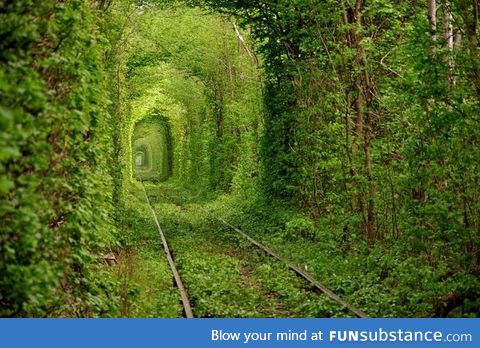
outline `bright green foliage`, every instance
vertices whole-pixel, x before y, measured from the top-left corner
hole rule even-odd
[[[118,163],[122,163],[123,171],[120,176],[119,203],[119,220],[122,226],[119,238],[123,246],[135,254],[133,261],[139,267],[132,271],[138,275],[131,277],[123,270],[129,279],[136,279],[126,285],[121,281],[121,315],[149,315],[147,306],[150,302],[146,297],[151,283],[142,280],[142,273],[148,271],[146,265],[153,260],[144,253],[147,244],[155,243],[152,236],[147,238],[141,237],[150,227],[135,227],[135,221],[145,219],[140,213],[143,197],[139,196],[135,180],[161,181],[170,176],[177,184],[202,192],[224,189],[247,193],[247,189],[252,190],[251,174],[257,170],[256,154],[258,134],[261,128],[261,86],[254,57],[241,47],[231,22],[217,15],[205,15],[199,9],[146,7],[143,12],[137,11],[126,1],[112,5],[113,24],[128,15],[131,22],[123,30],[131,36],[128,43],[118,43],[119,47],[115,50],[117,66],[112,66],[120,90],[115,102],[117,111],[121,114],[117,147]],[[250,301],[248,306],[243,305],[244,293],[238,283],[242,281],[241,269],[230,270],[232,264],[239,261],[219,256],[217,260],[219,269],[215,292],[230,281],[223,271],[229,270],[231,275],[239,278],[222,295],[196,306],[196,316],[259,316],[255,309],[265,298],[253,288],[248,291]],[[197,258],[205,258],[205,251],[188,250],[190,256],[180,271],[186,282],[195,284],[188,290],[193,298],[202,298],[214,280],[212,273],[207,277],[195,273]],[[153,311],[158,315],[179,315],[170,301],[163,301],[161,311]],[[135,160],[140,151],[145,153],[145,168],[137,168]],[[181,254],[185,251],[176,242],[174,246],[177,262],[182,266]],[[237,298],[230,307],[221,303],[233,296]],[[163,225],[166,214],[164,208],[159,213]],[[184,236],[184,245],[189,242],[202,243]],[[272,304],[265,302],[263,306],[267,308]],[[133,200],[132,191],[138,197]],[[155,299],[161,295],[152,294]],[[165,163],[166,156],[171,160]],[[115,31],[119,28],[112,24]],[[152,186],[146,187],[151,192]]]
[[[147,116],[155,109],[167,118],[171,128],[173,143],[173,177],[182,181],[182,185],[198,189],[229,190],[232,185],[252,185],[242,178],[257,170],[255,140],[260,128],[262,109],[260,95],[260,85],[253,57],[240,44],[231,22],[216,15],[207,15],[196,9],[177,8],[171,9],[154,8],[146,10],[138,16],[131,51],[126,61],[126,84],[130,98],[131,116],[127,122],[135,122]],[[124,145],[129,146],[129,134],[125,132]],[[132,123],[128,123],[127,128],[132,130]],[[235,170],[237,166],[242,168],[242,172]]]
[[[101,263],[99,254],[111,241],[110,206],[108,200],[111,190],[107,162],[110,151],[109,118],[105,108],[108,104],[103,66],[104,39],[99,32],[102,16],[83,1],[60,2],[47,0],[39,2],[29,1],[2,2],[0,8],[0,133],[0,316],[108,316],[115,308],[113,284]]]
[[[159,234],[151,213],[150,208],[145,200],[143,189],[140,185],[132,185],[129,193],[124,202],[124,213],[119,228],[122,234],[118,237],[122,247],[118,260],[118,264],[113,268],[119,284],[119,311],[117,315],[121,317],[180,317],[182,310],[177,291],[173,286],[173,278],[162,248]],[[146,186],[150,190],[151,186]]]
[[[176,261],[188,290],[194,313],[200,317],[324,317],[340,315],[341,311],[339,305],[331,302],[328,298],[320,296],[306,287],[305,283],[285,266],[262,252],[251,248],[250,244],[217,221],[203,213],[199,213],[199,208],[196,204],[176,206],[165,199],[165,192],[151,189],[151,196],[170,244],[175,252]]]
[[[158,113],[141,120],[135,125],[134,132],[132,136],[133,156],[133,163],[135,175],[138,180],[162,181],[168,179],[172,174],[172,138],[168,118],[160,116]],[[139,160],[139,163],[134,162]]]
[[[195,3],[232,15],[250,30],[263,57],[266,76],[264,102],[266,110],[262,147],[263,187],[266,197],[281,199],[313,218],[320,230],[327,231],[337,242],[336,248],[363,250],[364,241],[369,248],[383,248],[391,253],[384,258],[400,258],[402,262],[417,263],[434,274],[431,278],[436,287],[441,280],[446,284],[429,300],[436,305],[435,314],[444,316],[443,303],[449,306],[447,298],[473,299],[480,294],[480,282],[455,283],[456,277],[471,279],[477,277],[480,267],[478,248],[480,241],[479,146],[479,95],[478,16],[475,11],[476,2],[452,1],[437,1],[436,29],[432,31],[427,16],[427,7],[424,2],[354,1],[234,1],[208,0]],[[285,225],[294,235],[296,221]],[[444,268],[452,273],[442,274]]]
[[[172,240],[198,314],[202,316],[331,316],[346,315],[332,303],[306,294],[281,267],[248,250],[221,225],[199,217],[196,204],[189,214],[154,195],[167,186],[171,195],[189,193],[190,198],[244,228],[309,271],[335,291],[374,316],[478,316],[480,291],[480,119],[480,71],[478,1],[428,0],[437,7],[435,18],[428,18],[425,1],[190,0],[44,1],[40,4],[25,0],[0,5],[0,240],[0,316],[86,316],[113,315],[119,302],[121,316],[179,315],[179,310],[168,284],[168,273],[154,247],[159,238],[152,229],[139,180],[152,181],[147,187],[170,233],[179,232]],[[119,293],[98,260],[117,241],[120,265],[136,264],[138,270],[115,268],[120,285]],[[153,278],[163,286],[152,291]],[[158,266],[152,279],[144,275]],[[221,240],[222,250],[215,246],[214,239]]]

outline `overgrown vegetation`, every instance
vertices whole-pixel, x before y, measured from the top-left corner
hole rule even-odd
[[[171,246],[175,253],[177,265],[188,287],[188,291],[195,314],[200,317],[321,317],[348,316],[348,312],[344,312],[340,306],[323,295],[319,295],[306,283],[289,270],[287,266],[271,258],[262,251],[251,248],[250,243],[209,215],[205,214],[197,204],[172,203],[168,187],[157,188],[151,187],[149,192]]]
[[[168,235],[198,316],[343,316],[349,314],[305,288],[283,267],[257,252],[201,212],[204,206],[250,233],[306,269],[335,291],[373,316],[480,316],[480,271],[480,73],[478,0],[387,1],[299,0],[257,1],[197,0],[44,1],[38,6],[26,0],[0,4],[0,219],[0,316],[180,316],[181,312],[139,180],[152,181],[146,186]],[[101,257],[112,251],[119,264],[108,267]]]
[[[122,317],[181,317],[182,311],[177,292],[173,285],[173,278],[169,267],[161,248],[160,236],[151,215],[151,211],[145,199],[143,189],[138,185],[133,185],[123,207],[124,216],[121,220],[120,228],[122,232],[119,238],[122,246],[118,252],[118,263],[113,268],[119,288],[119,310],[118,315]]]
[[[0,260],[0,316],[104,316],[116,313],[116,293],[113,280],[102,264],[100,254],[112,244],[111,193],[112,185],[108,175],[112,150],[110,125],[113,118],[106,111],[109,102],[103,54],[107,46],[107,41],[100,31],[104,16],[100,8],[92,8],[88,2],[76,0],[65,2],[47,0],[40,3],[32,1],[1,2],[0,9]]]

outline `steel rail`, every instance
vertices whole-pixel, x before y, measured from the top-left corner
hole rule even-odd
[[[263,244],[259,242],[238,228],[222,218],[218,217],[205,208],[200,207],[201,210],[212,217],[235,231],[246,239],[252,244],[272,257],[287,265],[294,272],[330,298],[341,305],[360,318],[369,318],[368,314],[349,303],[344,300],[343,298],[336,294],[326,286],[317,280],[314,276],[300,268],[300,267]],[[173,199],[164,194],[161,195],[171,200]],[[184,200],[188,198],[181,195]]]
[[[157,215],[151,203],[146,190],[145,186],[142,181],[142,185],[144,192],[146,200],[150,208],[155,222],[161,237],[162,244],[166,254],[167,259],[175,280],[176,285],[180,293],[181,299],[183,305],[185,316],[188,318],[194,318],[187,292],[177,269],[171,253],[166,239],[162,229],[159,222]]]
[[[223,219],[216,216],[206,209],[200,208],[206,213],[232,229],[241,235],[257,247],[276,259],[286,264],[293,271],[313,285],[330,298],[343,306],[360,318],[370,318],[367,314],[353,305],[344,300],[323,284],[317,280],[309,273],[301,269],[300,267],[289,261],[268,247],[252,238],[241,230]]]

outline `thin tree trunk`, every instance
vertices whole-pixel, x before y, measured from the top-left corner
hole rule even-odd
[[[376,237],[375,224],[375,205],[376,185],[374,181],[373,168],[373,163],[371,155],[371,146],[373,121],[370,111],[374,97],[373,92],[374,88],[371,78],[367,69],[368,63],[365,50],[361,43],[362,37],[359,33],[362,26],[362,20],[363,0],[357,0],[355,7],[349,16],[345,16],[349,22],[356,25],[356,28],[350,31],[349,35],[349,39],[357,51],[357,57],[354,64],[362,71],[358,75],[355,85],[356,93],[354,104],[355,116],[356,114],[354,136],[357,141],[352,141],[353,153],[357,153],[360,148],[358,142],[361,138],[363,141],[362,147],[364,160],[364,171],[368,184],[367,192],[362,192],[358,198],[358,203],[364,217],[364,230],[366,239],[369,244],[373,243]]]
[[[429,19],[431,33],[432,41],[436,42],[436,31],[437,27],[436,12],[437,8],[436,4],[436,0],[427,0],[428,16],[428,21]]]
[[[367,69],[368,64],[365,50],[361,43],[361,38],[357,36],[357,43],[359,63],[363,69],[362,84],[362,93],[365,99],[366,109],[364,113],[364,121],[363,130],[364,140],[363,145],[365,165],[366,175],[368,183],[367,214],[366,228],[367,240],[370,244],[376,239],[375,222],[375,205],[376,185],[374,181],[373,170],[373,164],[371,156],[371,150],[372,130],[373,122],[370,110],[372,106],[373,98],[373,84]],[[359,29],[362,25],[362,20],[363,0],[357,0],[355,11],[355,19]]]
[[[480,6],[478,0],[472,0],[473,5],[472,18],[470,25],[470,38],[469,36],[470,42],[470,50],[471,56],[473,63],[473,74],[475,87],[477,92],[478,96],[480,96],[480,64],[479,62],[480,58],[478,52],[478,28],[480,12]]]
[[[351,141],[350,139],[351,135],[351,131],[350,122],[351,124],[350,116],[350,112],[351,102],[350,97],[348,91],[345,96],[346,103],[345,118],[345,142],[346,152],[348,160],[348,172],[345,179],[346,182],[345,187],[346,192],[351,192],[351,187],[354,183],[355,179],[355,171],[353,165],[353,158]],[[350,209],[352,213],[356,211],[356,203],[353,197],[350,200]],[[351,181],[351,185],[347,184],[348,180],[348,175]]]
[[[359,186],[356,177],[357,171],[355,167],[354,161],[356,157],[358,147],[357,140],[357,125],[358,121],[357,108],[357,95],[352,101],[351,94],[351,90],[354,88],[358,96],[357,81],[352,86],[348,86],[345,92],[346,111],[345,114],[346,144],[349,163],[349,170],[351,183],[350,188],[352,193],[351,195],[350,204],[352,213],[360,211],[363,215],[363,207],[361,204],[361,194],[354,193],[353,190]],[[343,13],[343,21],[345,25],[349,25],[354,22],[353,15],[353,11],[350,9],[346,9]],[[354,47],[354,29],[349,29],[346,33],[346,43],[348,48],[353,49]],[[355,112],[355,116],[354,121],[351,120],[350,115],[350,110],[352,107]],[[347,66],[346,61],[342,65]]]
[[[455,85],[455,80],[453,74],[452,76],[454,65],[452,54],[454,47],[454,35],[453,31],[452,20],[453,20],[449,2],[450,1],[446,0],[443,6],[444,21],[443,23],[444,35],[444,39],[447,45],[448,52],[446,57],[448,69],[446,76],[448,86],[449,85]]]
[[[452,51],[454,47],[454,38],[452,22],[452,15],[449,1],[446,1],[443,7],[444,17],[444,38],[447,44],[448,51]]]
[[[480,7],[479,0],[472,0],[468,1],[467,0],[459,2],[464,22],[464,31],[468,42],[467,42],[471,63],[470,72],[471,78],[478,96],[480,96],[480,57],[478,51],[478,35],[479,15]]]

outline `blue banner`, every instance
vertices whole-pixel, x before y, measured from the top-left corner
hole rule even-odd
[[[0,347],[28,347],[71,348],[75,347],[90,348],[99,347],[103,348],[180,347],[245,347],[419,347],[450,347],[455,348],[466,347],[479,348],[480,319],[0,319]]]

